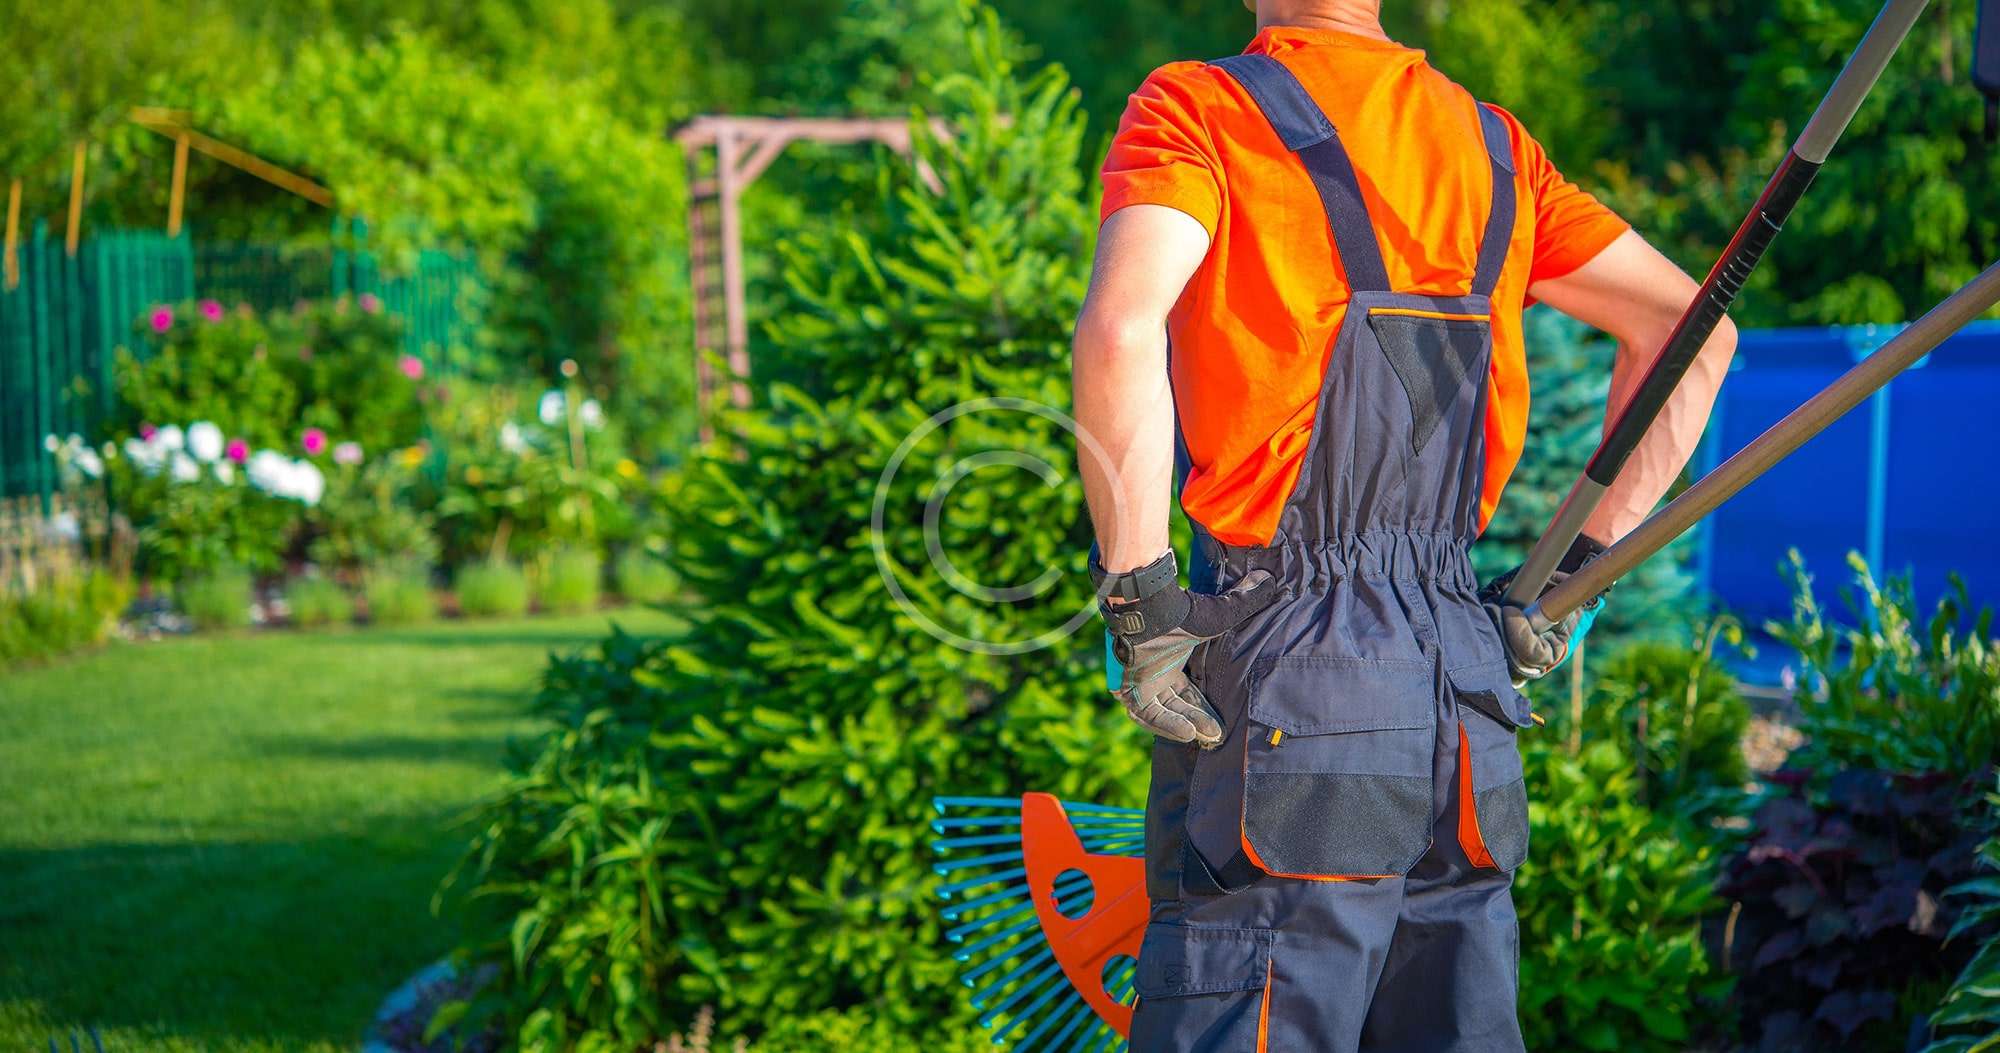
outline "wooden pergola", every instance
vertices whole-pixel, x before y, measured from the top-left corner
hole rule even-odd
[[[697,367],[697,406],[704,438],[709,438],[708,409],[713,403],[717,381],[710,363],[711,352],[722,350],[730,374],[730,400],[737,408],[749,406],[748,331],[740,206],[741,195],[791,143],[801,141],[830,144],[879,143],[907,157],[912,153],[911,125],[907,118],[797,118],[712,115],[697,117],[673,132],[687,156],[690,176],[689,227]],[[919,160],[919,176],[936,192],[942,189],[935,172]],[[947,134],[942,121],[932,121],[932,131],[941,138]],[[713,164],[703,164],[712,149]]]

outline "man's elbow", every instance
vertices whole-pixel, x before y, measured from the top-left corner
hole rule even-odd
[[[1073,350],[1077,359],[1107,364],[1117,364],[1156,357],[1163,353],[1166,328],[1162,322],[1102,311],[1086,312],[1078,321],[1073,337]]]

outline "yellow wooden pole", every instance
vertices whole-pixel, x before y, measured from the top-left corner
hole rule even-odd
[[[4,258],[4,286],[9,292],[19,285],[18,245],[19,241],[19,215],[22,192],[21,180],[15,179],[10,182],[5,227]]]
[[[178,236],[182,224],[186,173],[190,143],[188,135],[184,131],[176,140],[170,192],[169,213],[166,233],[170,237]]]
[[[80,140],[75,146],[65,245],[66,255],[72,258],[76,256],[79,247],[87,146]]]

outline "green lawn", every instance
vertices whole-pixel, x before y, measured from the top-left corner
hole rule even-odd
[[[122,646],[47,668],[0,674],[0,1051],[45,1048],[51,1031],[95,1024],[111,1050],[349,1050],[388,989],[453,945],[458,927],[429,913],[431,893],[458,856],[466,808],[495,784],[506,739],[533,728],[523,713],[547,651],[585,648],[614,620],[639,633],[664,629],[665,616],[636,608],[611,615],[323,633],[262,633]]]

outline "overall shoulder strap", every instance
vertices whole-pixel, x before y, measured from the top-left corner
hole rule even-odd
[[[1242,54],[1211,62],[1243,86],[1287,147],[1298,155],[1313,180],[1328,217],[1336,249],[1352,291],[1390,291],[1390,286],[1376,237],[1353,166],[1333,125],[1290,70],[1267,54]]]
[[[1513,158],[1511,136],[1505,121],[1493,110],[1482,103],[1475,102],[1485,147],[1490,159],[1492,182],[1492,205],[1482,237],[1471,292],[1478,296],[1489,296],[1496,287],[1508,253],[1516,218],[1515,165]]]

